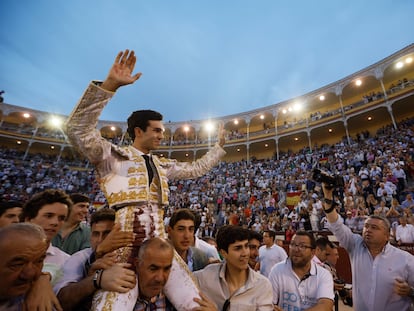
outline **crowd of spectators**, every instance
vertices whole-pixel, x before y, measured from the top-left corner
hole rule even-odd
[[[168,217],[176,208],[188,208],[198,211],[202,219],[199,233],[200,237],[206,235],[213,236],[218,227],[224,224],[237,224],[252,228],[257,231],[270,230],[289,232],[291,230],[304,229],[316,231],[325,229],[326,220],[323,213],[319,185],[312,180],[312,168],[317,167],[343,177],[345,185],[339,196],[340,212],[348,225],[355,231],[361,231],[365,218],[371,214],[382,214],[389,218],[395,229],[400,216],[405,215],[409,224],[414,224],[414,206],[403,206],[407,195],[413,194],[411,186],[414,178],[414,137],[413,133],[414,119],[408,119],[398,124],[398,129],[388,126],[381,128],[373,136],[366,132],[356,135],[349,146],[344,139],[334,145],[325,145],[315,148],[311,153],[308,147],[296,153],[286,153],[281,155],[279,161],[275,158],[227,163],[223,162],[203,177],[196,179],[170,182],[170,206],[165,210]],[[5,200],[27,201],[33,194],[49,188],[61,189],[69,193],[78,192],[88,194],[95,206],[105,205],[105,199],[95,179],[94,172],[83,159],[73,160],[68,164],[64,159],[58,162],[43,155],[31,155],[23,162],[23,153],[2,148],[0,152],[0,197]],[[290,193],[297,193],[301,198],[292,206],[287,206],[287,198]]]

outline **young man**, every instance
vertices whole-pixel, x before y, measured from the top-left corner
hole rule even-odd
[[[63,251],[70,255],[80,250],[90,247],[90,229],[88,225],[84,223],[88,214],[90,200],[88,196],[79,193],[75,193],[70,195],[73,204],[69,210],[68,216],[61,229],[52,241],[53,246],[57,247]]]
[[[329,243],[330,245],[330,242],[327,237],[322,236],[317,239],[316,238],[316,243],[315,254],[313,258],[312,259],[313,262],[321,266],[323,266],[327,256],[327,248]]]
[[[329,271],[313,262],[312,259],[315,253],[316,244],[315,239],[312,233],[305,231],[297,231],[291,240],[288,259],[275,265],[270,272],[269,279],[273,288],[273,302],[277,311],[286,310],[309,310],[332,311],[334,296],[333,287],[333,280]]]
[[[207,255],[204,252],[197,248],[192,246],[194,244],[195,222],[195,217],[193,212],[188,209],[179,209],[172,214],[167,231],[168,231],[168,236],[177,252],[186,263],[190,271],[196,271],[204,268],[209,262]]]
[[[263,238],[261,234],[255,231],[251,230],[249,230],[249,238],[248,240],[250,253],[249,260],[249,264],[250,268],[255,269],[257,262],[258,264],[259,248],[261,247],[263,240]]]
[[[336,269],[336,265],[339,258],[339,254],[337,246],[333,242],[329,242],[326,247],[326,259],[324,263],[323,267],[330,271],[333,278],[334,283],[335,297],[334,304],[335,302],[335,311],[338,311],[339,309],[338,301],[340,296],[342,299],[344,304],[352,307],[353,303],[352,302],[352,297],[351,293],[349,289],[345,288],[345,283],[338,275]]]
[[[279,262],[283,261],[287,258],[287,254],[285,250],[280,246],[275,244],[275,238],[276,234],[275,231],[269,230],[265,230],[263,233],[263,243],[264,245],[259,248],[258,264],[255,269],[256,271],[260,270],[260,273],[268,278],[268,276],[273,266]]]
[[[168,204],[169,189],[168,184],[168,179],[184,179],[202,176],[216,165],[225,152],[222,148],[225,142],[224,131],[220,129],[218,143],[204,156],[193,163],[181,162],[165,158],[160,158],[149,154],[159,146],[164,136],[164,130],[161,113],[150,110],[134,111],[128,119],[128,133],[133,142],[131,146],[123,147],[117,146],[102,138],[100,132],[96,128],[99,117],[103,109],[119,88],[125,85],[132,84],[141,77],[141,73],[132,74],[137,60],[133,51],[128,50],[119,53],[104,83],[92,82],[67,121],[67,134],[71,144],[89,159],[95,166],[102,191],[106,194],[106,198],[110,207],[115,209],[123,230],[134,231],[136,235],[136,241],[133,247],[118,250],[118,258],[123,262],[134,262],[134,257],[140,244],[146,239],[153,236],[165,236],[162,211]],[[99,292],[102,299],[95,299],[103,304],[110,304],[113,309],[132,309],[133,305],[123,298],[117,299],[109,299],[108,293]],[[191,308],[197,306],[193,301],[193,297],[198,297],[195,284],[187,294],[174,303],[175,307]],[[184,275],[177,263],[177,269],[173,269],[172,274],[176,273]],[[189,274],[185,284],[192,284],[191,278]],[[121,304],[113,304],[114,300]]]
[[[22,310],[24,305],[27,309],[25,295],[30,291],[34,283],[38,280],[42,273],[43,261],[46,255],[46,251],[48,244],[46,236],[40,227],[32,224],[24,223],[12,224],[0,230],[0,310]]]
[[[1,201],[0,204],[0,228],[4,227],[13,223],[18,223],[22,210],[23,205],[21,202],[15,201]]]
[[[65,262],[70,256],[51,244],[51,240],[54,238],[61,228],[66,218],[72,203],[69,196],[62,190],[49,189],[34,195],[25,203],[21,217],[24,221],[36,224],[43,228],[47,237],[47,241],[49,245],[44,263],[43,271],[51,274],[51,283],[55,284],[61,276],[63,266]]]
[[[249,231],[239,226],[228,225],[220,228],[217,234],[217,243],[220,254],[224,258],[224,262],[210,265],[203,269],[194,273],[198,281],[201,292],[214,302],[218,310],[273,310],[271,285],[268,279],[249,267],[249,254],[250,254],[248,241],[249,237]]]
[[[389,221],[384,217],[372,215],[367,218],[364,225],[362,235],[352,233],[350,229],[344,225],[336,210],[336,205],[332,202],[333,194],[333,189],[327,187],[323,182],[322,187],[324,195],[324,207],[330,226],[330,230],[334,233],[340,244],[348,251],[350,258],[352,270],[352,281],[353,287],[352,296],[355,310],[364,310],[368,311],[381,310],[387,311],[402,310],[409,310],[414,296],[414,263],[413,256],[409,253],[401,250],[389,244],[390,226]]]
[[[87,248],[77,252],[68,259],[63,268],[63,278],[53,287],[56,293],[62,306],[66,310],[89,310],[91,306],[93,294],[100,288],[112,291],[125,292],[135,287],[135,273],[129,269],[132,265],[124,264],[116,265],[114,250],[120,247],[124,247],[133,242],[133,237],[131,232],[123,232],[119,230],[119,225],[114,227],[115,219],[115,213],[112,209],[102,208],[91,215],[91,231],[90,240],[91,248]]]

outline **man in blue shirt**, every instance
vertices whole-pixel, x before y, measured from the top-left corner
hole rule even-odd
[[[381,310],[385,311],[404,310],[409,310],[414,296],[414,257],[409,253],[396,248],[389,243],[390,225],[385,217],[373,215],[368,217],[364,225],[362,235],[354,234],[343,222],[336,210],[336,204],[333,198],[333,189],[322,183],[324,198],[324,208],[329,224],[330,229],[334,234],[342,247],[348,251],[351,261],[353,284],[353,295],[354,307],[356,311],[368,311]]]

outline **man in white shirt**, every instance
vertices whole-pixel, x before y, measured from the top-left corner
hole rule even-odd
[[[259,253],[258,262],[255,269],[256,271],[260,270],[260,273],[268,278],[268,276],[273,266],[279,262],[284,261],[288,257],[286,251],[281,247],[275,244],[275,232],[271,230],[265,230],[263,234],[263,244],[259,249]]]
[[[414,243],[414,226],[410,224],[407,224],[407,216],[403,216],[399,218],[400,223],[396,229],[396,240],[400,246],[403,243]]]
[[[114,250],[132,243],[133,239],[133,232],[120,231],[119,223],[114,227],[115,219],[115,211],[107,208],[102,208],[91,215],[91,229],[90,240],[91,248],[86,248],[75,253],[68,259],[63,268],[63,278],[53,287],[56,293],[62,306],[66,310],[89,310],[92,302],[92,295],[99,289],[121,292],[125,292],[135,287],[135,274],[131,269],[130,264],[115,264],[115,255]]]
[[[68,214],[68,211],[72,204],[69,196],[64,191],[60,190],[49,189],[34,195],[25,203],[22,214],[24,221],[36,224],[42,227],[47,237],[48,247],[45,260],[44,261],[43,272],[47,272],[51,274],[51,281],[52,285],[58,281],[62,275],[62,268],[65,262],[71,256],[51,244],[51,240],[55,237],[61,228]]]
[[[345,225],[336,211],[336,205],[333,199],[333,188],[328,188],[323,182],[324,202],[324,209],[330,224],[330,229],[339,241],[340,245],[348,251],[351,263],[353,290],[352,295],[355,310],[365,310],[369,311],[382,310],[386,311],[403,310],[409,310],[414,296],[414,261],[411,254],[395,247],[389,243],[390,229],[389,221],[384,217],[372,215],[366,219],[363,230],[362,235],[352,233]]]
[[[236,310],[273,311],[272,298],[272,290],[271,285],[266,278],[249,267],[249,253],[250,253],[248,241],[249,237],[249,231],[239,226],[228,225],[220,228],[217,235],[217,243],[219,251],[225,260],[221,263],[211,264],[201,270],[194,273],[198,281],[201,293],[211,299],[217,310],[229,311]],[[198,310],[207,310],[207,308],[203,308]],[[210,310],[215,310],[215,308],[211,308]],[[204,304],[200,304],[202,308]]]
[[[327,247],[330,242],[329,241],[327,237],[322,237],[319,237],[316,241],[315,255],[313,256],[312,261],[316,264],[321,265],[319,266],[324,266],[324,262],[326,261],[327,257]]]
[[[316,242],[312,233],[305,231],[298,231],[293,237],[290,246],[288,259],[279,263],[273,267],[269,275],[269,279],[273,288],[273,302],[275,306],[275,311],[290,310],[307,310],[312,308],[312,310],[331,311],[333,307],[334,296],[332,275],[328,270],[314,263],[311,258],[315,255]]]

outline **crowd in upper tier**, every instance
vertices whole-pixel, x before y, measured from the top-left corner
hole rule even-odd
[[[398,129],[394,129],[392,125],[381,128],[375,133],[359,133],[348,146],[345,139],[333,145],[315,146],[311,153],[308,147],[296,153],[283,153],[279,159],[254,159],[230,163],[222,162],[206,175],[197,179],[174,181],[170,183],[170,204],[166,212],[166,218],[177,208],[186,207],[199,211],[202,216],[202,226],[204,233],[213,232],[221,225],[226,223],[247,225],[260,230],[270,229],[278,231],[303,228],[316,231],[324,229],[325,220],[321,211],[322,205],[318,191],[319,184],[312,179],[312,171],[315,167],[343,177],[345,187],[340,190],[341,212],[344,219],[351,217],[353,230],[360,231],[365,216],[375,213],[385,214],[394,224],[404,212],[408,218],[408,223],[413,223],[413,206],[405,206],[406,196],[412,194],[410,186],[414,178],[414,137],[413,133],[414,119],[408,119],[398,124]],[[87,167],[82,159],[68,163],[63,159],[58,162],[44,155],[31,155],[23,162],[23,153],[13,150],[2,148],[0,152],[0,195],[3,200],[26,201],[35,193],[51,188],[64,190],[68,193],[80,192],[88,195],[95,206],[105,205],[105,198],[95,179],[93,169]],[[287,204],[287,197],[292,193],[299,193],[300,198],[292,206]]]

